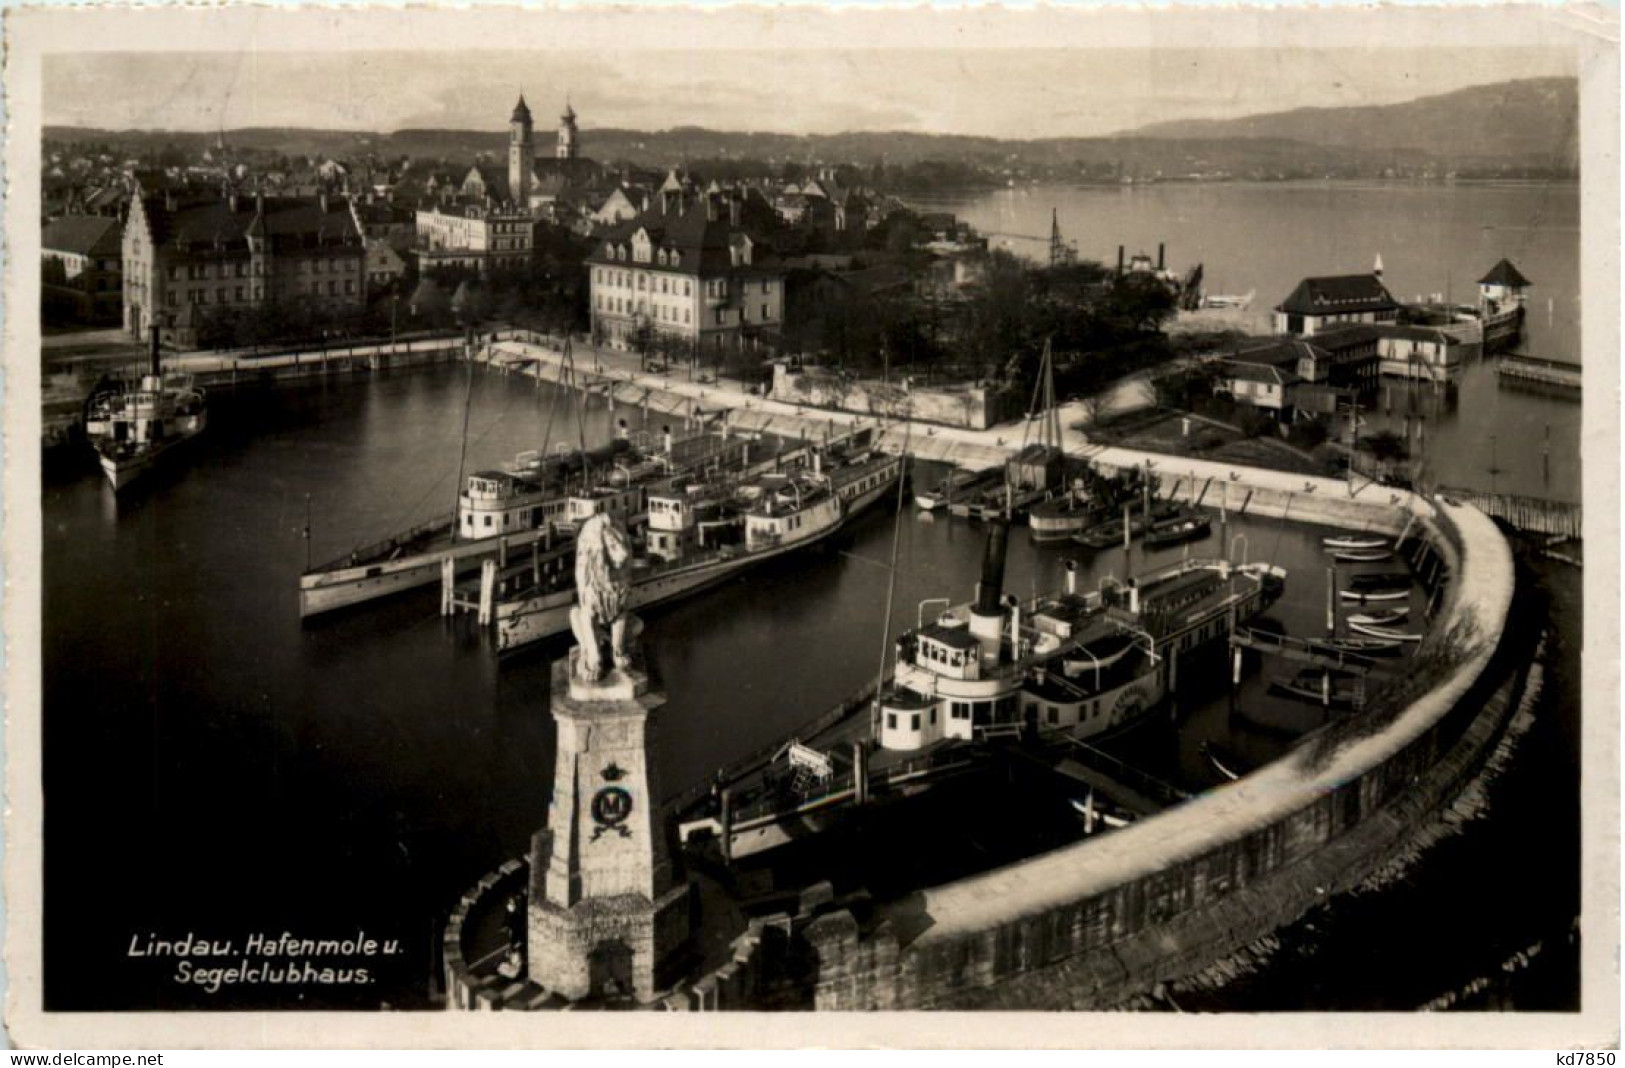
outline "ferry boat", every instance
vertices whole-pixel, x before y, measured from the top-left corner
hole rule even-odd
[[[1000,484],[1005,476],[1001,466],[978,472],[957,467],[938,484],[935,489],[925,492],[917,492],[914,499],[917,507],[927,512],[950,506],[952,502],[980,496],[984,492]]]
[[[647,486],[660,479],[694,467],[722,468],[751,462],[750,441],[703,434],[677,441],[667,432],[656,446],[621,436],[602,448],[543,459],[538,451],[523,452],[501,470],[483,470],[467,477],[459,494],[457,512],[443,515],[307,571],[300,578],[300,615],[306,617],[441,581],[447,560],[456,574],[473,569],[485,558],[542,544],[549,550],[595,512],[609,512],[633,527],[642,521]]]
[[[711,491],[695,492],[691,483],[676,483],[650,492],[648,548],[634,560],[628,608],[634,612],[663,604],[713,585],[772,558],[815,544],[836,533],[845,523],[894,489],[902,475],[902,457],[866,452],[824,470],[822,457],[816,453],[813,471],[765,475],[745,486],[736,504],[742,521],[742,543],[725,537],[726,529],[737,526],[728,517],[728,504]],[[570,629],[569,613],[576,600],[573,578],[573,558],[567,548],[543,560],[539,556],[527,572],[523,561],[493,596],[497,651],[505,654]],[[701,528],[708,518],[712,528],[702,537]]]
[[[162,373],[158,333],[155,328],[152,334],[149,370],[138,381],[97,393],[87,401],[85,417],[86,436],[95,449],[100,467],[115,492],[124,488],[154,466],[162,456],[200,434],[207,426],[206,397],[190,375]]]
[[[1394,608],[1382,609],[1372,609],[1349,616],[1347,621],[1351,624],[1366,626],[1390,626],[1406,619],[1409,614],[1409,605]]]
[[[717,835],[728,858],[748,856],[828,828],[864,804],[916,793],[977,766],[991,751],[979,743],[1014,737],[1055,741],[1092,739],[1130,727],[1159,705],[1174,684],[1180,657],[1227,634],[1231,621],[1243,622],[1269,607],[1284,589],[1285,571],[1269,565],[1194,559],[1122,582],[1107,578],[1095,592],[1078,592],[1075,567],[1069,567],[1065,589],[1024,602],[1001,595],[1007,526],[1001,523],[991,529],[974,601],[953,607],[898,637],[894,672],[871,703],[866,691],[842,706],[845,714],[819,728],[805,741],[793,738],[774,759],[717,784],[728,797],[679,825],[684,838],[703,830]],[[796,766],[817,772],[797,777]]]

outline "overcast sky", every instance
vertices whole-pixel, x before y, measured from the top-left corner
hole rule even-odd
[[[556,52],[103,53],[48,56],[44,71],[44,114],[47,124],[196,131],[251,126],[296,126],[382,132],[411,127],[502,129],[521,86],[541,128],[551,127],[568,93],[585,131],[600,126],[651,130],[694,124],[722,130],[803,133],[893,130],[1022,138],[1099,135],[1172,119],[1232,117],[1299,107],[1392,103],[1472,85],[1517,78],[1575,74],[1573,52],[1550,49],[1469,48],[1301,50],[970,50],[634,51],[587,56]]]

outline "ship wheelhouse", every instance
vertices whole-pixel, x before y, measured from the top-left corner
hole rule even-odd
[[[457,528],[459,535],[468,539],[491,537],[536,529],[561,518],[563,502],[540,485],[507,472],[490,470],[469,475],[459,501]]]

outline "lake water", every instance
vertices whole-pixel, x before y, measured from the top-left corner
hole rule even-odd
[[[1156,257],[1159,242],[1166,245],[1166,264],[1180,273],[1201,262],[1207,293],[1256,294],[1251,311],[1263,313],[1286,297],[1303,277],[1368,272],[1380,253],[1388,287],[1400,301],[1439,293],[1460,304],[1476,300],[1476,282],[1502,257],[1510,259],[1533,284],[1521,353],[1548,359],[1584,364],[1580,343],[1579,190],[1575,182],[1451,184],[1293,182],[1088,187],[1040,186],[915,201],[919,206],[954,212],[990,237],[991,244],[1029,257],[1046,257],[1052,209],[1067,240],[1075,242],[1082,257],[1113,265],[1119,245]],[[1410,428],[1414,452],[1428,451],[1425,478],[1437,484],[1579,502],[1581,406],[1576,400],[1504,388],[1489,361],[1468,366],[1453,404],[1419,396]],[[1404,434],[1410,400],[1395,385],[1373,423]]]

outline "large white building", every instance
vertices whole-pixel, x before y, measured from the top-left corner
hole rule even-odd
[[[657,337],[689,345],[702,354],[781,332],[784,319],[784,274],[763,238],[763,230],[746,221],[752,205],[741,192],[713,189],[699,194],[672,176],[645,211],[607,231],[587,261],[590,273],[592,330],[595,340],[619,348],[634,348]]]

